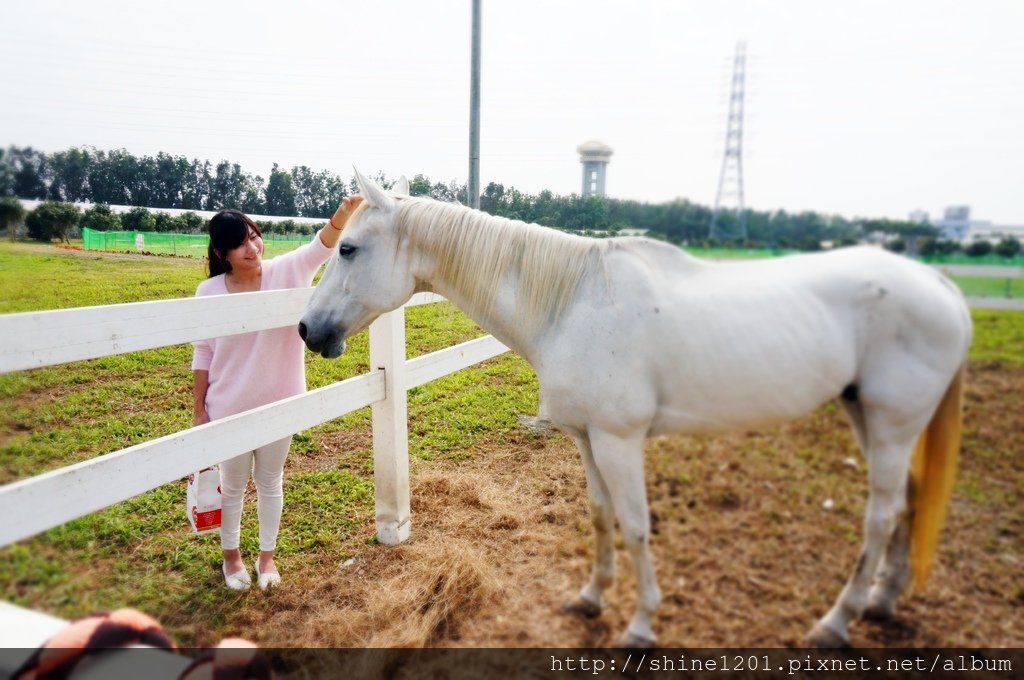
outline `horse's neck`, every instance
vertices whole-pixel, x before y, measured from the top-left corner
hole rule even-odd
[[[478,294],[466,290],[439,276],[428,275],[427,281],[432,291],[446,298],[481,327],[511,349],[529,360],[532,355],[530,338],[523,332],[523,328],[516,323],[516,289],[518,276],[509,276],[497,289],[492,291],[492,296],[481,305]]]
[[[406,217],[407,238],[411,238],[418,253],[417,278],[427,284],[431,290],[447,298],[483,328],[519,354],[530,358],[532,341],[538,330],[537,324],[523,323],[521,306],[523,293],[520,283],[519,258],[506,256],[517,247],[504,239],[501,257],[493,245],[495,241],[484,238],[493,229],[493,236],[532,235],[532,226],[486,215],[458,206],[439,204],[426,206],[432,213],[422,212]],[[438,250],[436,243],[425,243],[431,239],[443,240],[447,245]],[[424,234],[428,223],[434,224],[431,234]],[[480,268],[481,262],[495,265]],[[452,267],[452,257],[460,264]],[[459,253],[454,257],[451,251],[457,249]],[[524,252],[522,259],[530,257]]]

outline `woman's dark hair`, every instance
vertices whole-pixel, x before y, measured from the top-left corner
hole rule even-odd
[[[258,225],[250,218],[238,210],[223,210],[213,215],[208,224],[208,230],[210,235],[208,251],[209,278],[214,276],[231,271],[231,266],[225,258],[228,252],[242,245],[248,237],[250,229],[262,238],[262,233]]]

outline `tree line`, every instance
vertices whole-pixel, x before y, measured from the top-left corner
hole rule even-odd
[[[244,171],[239,164],[222,159],[218,164],[164,153],[138,157],[123,149],[106,151],[84,146],[48,154],[29,147],[0,149],[0,196],[96,204],[83,215],[61,217],[65,224],[82,224],[91,228],[138,230],[196,232],[203,226],[199,216],[173,218],[165,214],[146,217],[144,212],[112,215],[106,204],[212,211],[231,207],[256,215],[328,218],[343,197],[358,191],[354,177],[347,180],[325,170],[316,171],[304,165],[285,170],[274,164],[267,178]],[[615,233],[627,228],[647,230],[649,236],[684,245],[715,245],[815,250],[825,242],[852,244],[875,232],[889,235],[892,248],[908,247],[937,253],[959,250],[959,244],[942,241],[933,226],[902,220],[880,219],[852,219],[809,211],[795,212],[746,210],[747,238],[713,241],[709,236],[712,208],[683,199],[656,204],[594,196],[557,195],[545,189],[534,196],[493,181],[481,191],[480,208],[491,214],[579,232]],[[436,182],[419,173],[410,180],[410,193],[467,204],[466,184]],[[734,211],[720,214],[721,233],[737,233],[738,216]],[[302,232],[310,230],[294,224],[267,223],[270,231]],[[394,183],[380,173],[374,179],[386,187]],[[152,229],[139,227],[153,219]]]
[[[169,208],[199,211],[235,208],[247,213],[328,218],[342,198],[349,194],[349,186],[338,177],[326,171],[315,172],[305,165],[285,171],[274,165],[267,179],[244,171],[239,164],[223,160],[215,166],[210,162],[162,153],[138,157],[123,149],[107,151],[86,147],[48,154],[29,147],[0,149],[0,195],[30,199]]]
[[[205,231],[206,220],[195,212],[188,211],[175,215],[142,207],[134,207],[123,213],[115,213],[108,204],[94,204],[83,211],[77,205],[62,201],[46,200],[30,211],[26,210],[18,198],[11,197],[0,197],[0,230],[6,230],[13,241],[18,226],[24,224],[30,239],[46,242],[56,239],[66,242],[75,232],[75,228],[88,228],[98,231],[126,231],[189,234],[200,234]],[[284,239],[298,239],[311,237],[323,224],[300,223],[290,219],[280,220],[257,220],[264,235],[276,235]]]

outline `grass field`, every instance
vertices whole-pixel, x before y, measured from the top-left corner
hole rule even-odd
[[[181,645],[203,645],[235,633],[271,646],[405,645],[602,645],[621,627],[624,611],[610,612],[611,629],[560,621],[561,639],[517,620],[555,618],[553,598],[566,596],[581,583],[592,544],[580,469],[570,442],[559,436],[539,437],[521,431],[515,414],[536,412],[536,380],[530,367],[518,357],[505,355],[409,392],[415,540],[397,549],[375,547],[369,408],[296,435],[286,471],[286,511],[277,555],[287,583],[276,593],[233,594],[220,586],[220,549],[214,537],[191,537],[183,514],[184,482],[169,484],[0,551],[0,598],[68,618],[122,606],[134,606],[159,617]],[[739,535],[775,535],[802,513],[819,517],[822,497],[836,498],[836,513],[804,534],[779,538],[783,564],[797,552],[830,540],[837,546],[820,575],[806,554],[789,571],[802,595],[794,600],[782,584],[765,590],[765,574],[738,573],[740,590],[789,623],[701,629],[674,619],[660,621],[667,645],[787,644],[842,583],[829,581],[827,594],[802,592],[799,579],[838,577],[855,561],[863,474],[851,483],[842,456],[857,455],[833,405],[796,425],[716,439],[688,437],[653,441],[648,448],[652,508],[664,534],[683,546],[678,554],[660,547],[664,569],[728,567],[702,564],[698,544],[720,553],[733,541],[706,531],[740,515]],[[178,346],[0,376],[0,484],[9,482],[190,427],[191,423],[190,346]],[[970,360],[977,386],[968,396],[968,408],[977,417],[964,448],[973,456],[958,485],[960,528],[981,546],[956,544],[953,565],[981,550],[980,566],[963,574],[1002,589],[989,610],[949,610],[973,622],[953,637],[922,641],[976,645],[995,624],[987,619],[1024,604],[1024,590],[1015,576],[1023,563],[1020,454],[1024,446],[1024,312],[974,311],[976,338]],[[87,253],[3,242],[0,246],[0,313],[189,296],[204,275],[196,260]],[[448,304],[415,307],[407,312],[408,354],[414,356],[483,334],[475,324]],[[689,573],[694,590],[666,587],[669,614],[706,606],[728,621],[729,584],[707,583],[701,570]],[[306,354],[311,389],[368,370],[365,333],[334,363]],[[257,551],[254,503],[249,502],[243,520],[242,551],[249,557]],[[762,484],[796,484],[752,501],[751,487]],[[1024,634],[1016,628],[999,640],[1008,646],[1024,645]],[[821,455],[823,440],[844,452],[838,457]],[[624,587],[616,591],[626,612],[630,594]],[[438,592],[452,599],[439,611]],[[939,623],[925,602],[916,607]],[[779,469],[777,458],[783,450],[789,462]],[[728,456],[743,451],[743,463]]]

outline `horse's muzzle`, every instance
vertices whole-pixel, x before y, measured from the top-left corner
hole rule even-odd
[[[339,357],[345,350],[344,335],[341,329],[323,324],[311,328],[303,320],[298,323],[298,333],[310,350],[326,358],[331,359]]]

